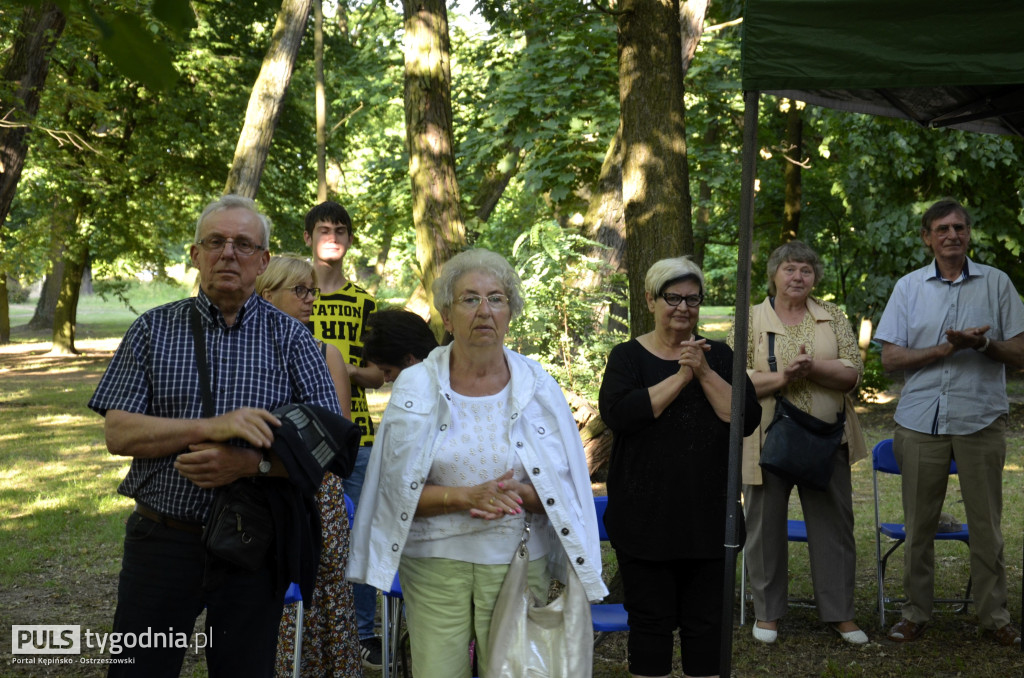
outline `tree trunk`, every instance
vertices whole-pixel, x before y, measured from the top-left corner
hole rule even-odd
[[[784,211],[780,243],[790,242],[799,236],[799,225],[802,208],[802,121],[801,112],[795,101],[789,99],[789,108],[787,116],[787,122],[786,147],[784,167],[785,199]]]
[[[67,355],[74,355],[79,353],[75,347],[75,343],[77,308],[83,275],[86,269],[88,254],[87,238],[69,238],[74,244],[65,247],[63,261],[63,274],[60,285],[59,294],[54,314],[51,353]],[[81,208],[76,208],[61,215],[69,221],[63,229],[66,233],[78,234],[78,223],[81,217]]]
[[[322,0],[313,0],[314,22],[314,49],[316,86],[315,97],[316,137],[317,174],[318,194],[318,204],[325,202],[328,196],[326,174],[326,112],[325,87],[323,61],[323,23]]]
[[[8,299],[7,274],[0,270],[0,299],[2,299],[2,303],[0,303],[0,344],[6,344],[10,343],[10,334],[11,330],[10,323],[10,313]]]
[[[473,216],[481,222],[486,222],[493,212],[511,179],[519,169],[521,147],[510,141],[506,145],[504,156],[499,161],[485,170],[484,175],[472,202]],[[507,159],[507,170],[500,169]]]
[[[45,277],[32,319],[28,322],[28,327],[33,330],[52,330],[54,321],[56,308],[64,272],[64,258],[62,248],[58,248],[53,254],[52,267]]]
[[[65,27],[66,18],[57,6],[48,2],[38,6],[26,5],[2,74],[2,83],[12,88],[13,100],[5,102],[1,114],[11,126],[0,127],[0,230],[4,223],[14,197],[27,153],[28,145],[27,138],[28,126],[35,117],[38,110],[42,90],[48,73],[51,52]]]
[[[403,0],[405,28],[405,106],[406,128],[419,276],[430,305],[433,301],[432,284],[443,264],[466,246],[466,229],[460,209],[460,196],[455,170],[453,146],[451,100],[450,49],[447,14],[444,0]],[[432,313],[431,324],[437,336],[442,336],[441,319]]]
[[[634,338],[653,329],[653,319],[647,308],[644,292],[644,279],[650,266],[658,259],[692,252],[693,244],[685,133],[685,114],[679,0],[625,0],[619,20],[619,69],[623,159],[623,199],[627,243],[627,265],[630,290],[630,331]]]
[[[12,93],[12,100],[4,102],[0,114],[7,124],[0,126],[0,235],[13,201],[28,152],[28,130],[38,111],[42,91],[49,69],[51,53],[66,26],[66,17],[54,3],[45,2],[35,6],[29,4],[24,7],[19,23],[12,33],[13,40],[0,78],[3,88]],[[9,305],[6,290],[6,268],[0,257],[0,278],[4,281],[3,292],[0,296],[0,343],[8,343],[10,339]]]
[[[268,50],[251,94],[242,131],[239,138],[224,192],[255,198],[258,191],[261,176],[283,102],[294,68],[296,57],[305,28],[312,0],[283,0]]]

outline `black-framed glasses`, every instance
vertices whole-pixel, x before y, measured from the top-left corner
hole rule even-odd
[[[700,306],[704,299],[704,294],[680,295],[678,294],[665,292],[660,295],[666,302],[669,306],[676,307],[685,301],[686,306],[693,308]]]
[[[459,297],[457,301],[461,306],[469,310],[476,310],[484,300],[491,309],[503,309],[508,306],[509,301],[508,297],[503,294],[494,294],[483,296],[472,294],[467,294]]]
[[[247,238],[242,237],[238,238],[227,238],[220,236],[212,236],[199,240],[196,243],[208,252],[222,252],[228,243],[231,243],[236,253],[243,256],[249,256],[260,250],[264,249],[263,246],[258,244]]]
[[[315,298],[319,296],[320,292],[320,288],[316,287],[307,287],[303,285],[297,285],[289,289],[295,294],[298,299],[304,299],[307,295],[311,295]]]

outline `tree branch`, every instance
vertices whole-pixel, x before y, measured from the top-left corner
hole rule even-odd
[[[704,29],[704,33],[705,33],[723,30],[723,29],[741,24],[744,18],[740,17],[734,20],[711,26],[709,26]]]
[[[11,108],[0,120],[0,128],[8,128],[13,129],[18,128],[35,129],[43,131],[53,138],[61,147],[66,144],[70,144],[78,150],[82,150],[87,149],[97,154],[103,154],[92,146],[77,133],[70,131],[52,129],[33,123],[24,123],[12,122],[7,118],[15,111]]]
[[[621,16],[625,15],[629,13],[629,11],[621,10],[614,10],[608,7],[605,7],[599,4],[598,0],[590,0],[590,4],[596,9],[601,12],[613,16]]]

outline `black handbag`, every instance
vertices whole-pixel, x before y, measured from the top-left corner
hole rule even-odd
[[[761,450],[760,463],[761,468],[799,486],[821,491],[827,488],[834,466],[834,454],[843,437],[845,426],[845,411],[837,413],[836,422],[828,423],[805,412],[777,393],[774,417],[765,432],[765,439]],[[769,365],[772,372],[778,371],[774,353],[774,333],[768,333]]]
[[[202,541],[209,555],[231,563],[253,572],[263,566],[274,537],[274,521],[262,482],[257,479],[244,478],[216,489],[215,497],[202,533]],[[197,306],[194,302],[191,311],[191,319],[203,405],[204,416],[213,417],[215,412],[210,385],[209,369],[206,358],[205,339]]]
[[[274,539],[274,524],[268,501],[260,482],[250,479],[241,479],[218,489],[207,521],[203,531],[202,540],[208,554],[253,572],[263,566]]]

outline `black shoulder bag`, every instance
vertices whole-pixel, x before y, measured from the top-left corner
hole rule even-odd
[[[202,540],[209,555],[253,572],[263,566],[274,538],[274,525],[269,504],[261,483],[254,479],[242,478],[228,485],[217,488],[207,521],[203,529]],[[204,417],[215,417],[209,368],[206,353],[205,339],[197,306],[194,302],[191,309],[191,325],[194,339],[203,405]]]
[[[803,411],[776,392],[776,406],[774,416],[766,431],[759,464],[763,469],[799,486],[821,491],[827,488],[834,466],[834,453],[842,438],[845,426],[845,411],[838,413],[835,423],[827,423]],[[775,333],[768,332],[769,364],[771,372],[777,372],[777,361],[774,354]]]

